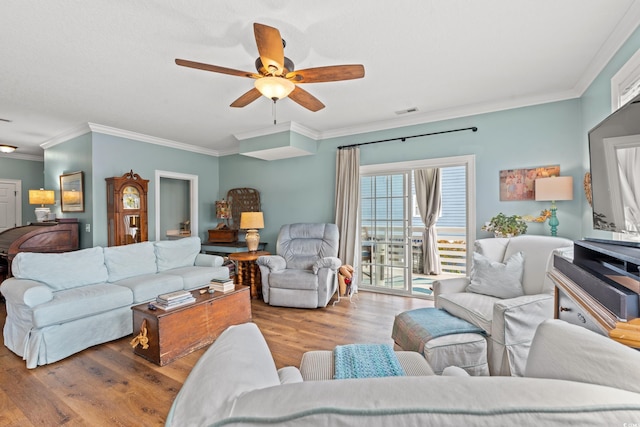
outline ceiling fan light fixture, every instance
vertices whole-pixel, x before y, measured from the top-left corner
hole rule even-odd
[[[0,144],[0,152],[5,153],[10,153],[14,152],[17,148],[18,147],[10,145],[4,144]]]
[[[254,83],[256,89],[264,96],[273,100],[277,100],[285,98],[295,89],[295,85],[290,81],[281,77],[268,76],[262,78],[256,79]]]

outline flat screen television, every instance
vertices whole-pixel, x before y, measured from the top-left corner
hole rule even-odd
[[[640,242],[640,94],[628,103],[605,119],[588,133],[591,176],[593,219],[593,229],[622,233],[628,236],[627,240]]]

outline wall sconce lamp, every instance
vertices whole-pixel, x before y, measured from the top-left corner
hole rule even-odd
[[[570,176],[563,176],[559,177],[539,178],[535,180],[535,201],[551,201],[551,216],[549,220],[549,224],[551,228],[551,236],[557,236],[557,228],[559,224],[556,214],[557,208],[555,202],[565,200],[573,200],[573,178]]]
[[[55,195],[54,190],[46,190],[42,189],[36,190],[29,190],[29,204],[36,205],[41,205],[35,208],[35,214],[37,222],[42,222],[46,221],[48,217],[50,212],[50,208],[44,206],[47,205],[51,205],[55,203]]]
[[[0,144],[0,152],[5,153],[10,153],[14,152],[17,148],[18,147],[10,145],[4,144]]]
[[[239,229],[246,229],[247,231],[245,238],[248,250],[251,252],[256,252],[259,244],[260,237],[257,230],[264,228],[263,212],[242,212]]]

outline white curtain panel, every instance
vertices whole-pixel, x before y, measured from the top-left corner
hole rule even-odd
[[[436,223],[440,215],[441,209],[441,173],[439,168],[428,168],[424,169],[416,169],[414,173],[415,187],[417,203],[421,218],[425,226],[423,233],[423,270],[424,274],[441,274],[441,270],[440,259],[437,248],[437,238]]]
[[[358,229],[358,216],[360,196],[360,178],[359,174],[360,158],[359,148],[355,147],[337,150],[336,157],[335,222],[338,227],[340,234],[340,239],[338,255],[343,264],[350,264],[358,271],[358,265],[359,258],[356,252],[360,245],[360,239]]]

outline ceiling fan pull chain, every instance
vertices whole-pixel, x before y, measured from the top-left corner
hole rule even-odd
[[[276,125],[277,122],[276,117],[276,103],[277,99],[275,98],[273,98],[272,110],[273,120],[274,125]]]

